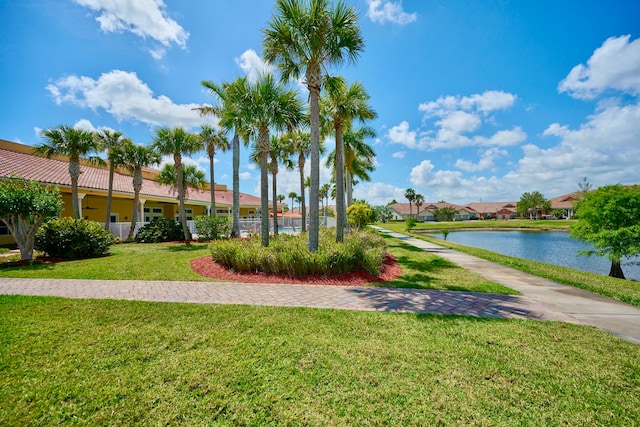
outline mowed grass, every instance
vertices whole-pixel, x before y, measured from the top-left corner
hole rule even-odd
[[[121,244],[112,247],[112,255],[107,257],[7,269],[0,269],[0,277],[80,279],[129,280],[213,281],[214,279],[198,275],[190,267],[189,260],[211,255],[206,244],[193,244],[189,246],[182,244]],[[489,281],[450,262],[405,244],[396,239],[384,236],[390,251],[397,259],[402,266],[403,272],[396,280],[370,284],[374,286],[452,290],[512,294],[518,294],[513,290]]]
[[[640,347],[593,328],[555,322],[305,309],[177,304],[98,300],[74,300],[40,297],[0,296],[0,417],[3,425],[53,425],[66,423],[89,425],[393,425],[414,426],[437,425],[637,425],[640,421]]]

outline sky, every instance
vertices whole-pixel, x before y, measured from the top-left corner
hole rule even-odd
[[[332,75],[342,74],[348,82],[360,81],[371,96],[370,103],[379,116],[368,124],[378,135],[367,141],[376,151],[376,168],[369,181],[354,186],[354,196],[377,206],[394,200],[407,203],[403,193],[411,187],[429,202],[465,203],[519,200],[524,192],[540,191],[547,199],[578,190],[578,184],[584,177],[594,186],[640,183],[640,2],[633,0],[474,1],[466,0],[346,0],[356,9],[365,46],[356,63],[330,69]],[[217,124],[215,117],[201,118],[193,109],[216,101],[201,85],[202,79],[220,83],[267,70],[278,71],[262,60],[262,32],[274,15],[274,0],[205,1],[183,0],[0,0],[0,138],[28,145],[42,144],[41,130],[64,124],[90,129],[117,129],[137,143],[150,144],[156,128],[182,126],[196,133],[202,124]],[[242,192],[259,195],[259,170],[249,160],[250,148],[243,148],[240,172]],[[215,182],[231,186],[231,152],[216,155]],[[278,194],[300,193],[297,172],[282,170],[278,175]],[[202,151],[186,160],[209,173],[207,154]],[[329,182],[331,173],[322,160],[321,183]],[[306,101],[309,92],[298,82],[290,83]]]

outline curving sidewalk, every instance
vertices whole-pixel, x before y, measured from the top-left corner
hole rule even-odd
[[[640,344],[640,308],[631,306],[581,290],[562,285],[407,236],[378,228],[382,232],[389,234],[417,247],[451,261],[492,280],[517,290],[524,295],[518,296],[464,292],[355,286],[338,286],[263,284],[220,282],[127,281],[0,278],[0,294],[14,294],[76,298],[90,298],[214,304],[239,304],[290,307],[305,307],[356,310],[464,315],[497,318],[521,318],[562,321],[592,325],[617,335],[629,341]]]

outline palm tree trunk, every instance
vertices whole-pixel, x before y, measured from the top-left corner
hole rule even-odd
[[[306,209],[305,200],[304,171],[304,167],[305,161],[303,152],[299,155],[298,164],[300,181],[300,185],[302,197],[302,206],[301,210],[302,220],[302,232],[306,232]]]
[[[619,260],[612,260],[609,276],[612,277],[623,279],[625,279],[625,277]]]
[[[276,179],[277,173],[277,164],[272,171],[272,196],[273,214],[274,216],[273,221],[274,235],[277,236],[278,234],[278,219],[277,202],[278,204],[277,197],[277,183]]]
[[[344,183],[344,151],[343,132],[342,123],[335,123],[335,137],[336,143],[335,162],[336,184],[336,201],[337,219],[336,242],[343,242],[344,238],[344,231],[346,227],[346,215],[344,193],[345,184]]]
[[[215,194],[214,171],[214,157],[215,156],[211,155],[209,161],[210,159],[210,191],[211,201],[210,216],[216,216]]]
[[[232,161],[233,173],[233,184],[232,213],[233,217],[232,232],[232,237],[236,238],[240,236],[240,228],[239,223],[240,219],[239,196],[240,191],[239,184],[240,147],[240,142],[238,134],[236,133],[233,138],[233,156]]]
[[[135,232],[135,228],[137,224],[140,210],[139,194],[143,183],[142,170],[137,168],[134,172],[133,179],[134,195],[134,199],[132,217],[131,224],[127,240],[133,239]]]
[[[80,206],[78,198],[78,180],[80,173],[80,169],[79,158],[76,156],[72,156],[69,161],[69,166],[68,168],[71,180],[72,206],[73,214],[75,219],[80,219]]]
[[[183,230],[185,242],[186,244],[190,244],[191,236],[190,232],[187,226],[186,220],[185,205],[185,194],[184,181],[182,171],[181,155],[174,155],[174,166],[176,174],[176,181],[178,189],[179,209],[179,214],[180,220]]]
[[[268,205],[268,153],[270,144],[269,137],[269,130],[265,127],[260,127],[258,135],[258,148],[260,155],[261,181],[261,240],[262,246],[267,247],[269,246],[269,228]]]
[[[310,116],[310,179],[309,202],[310,206],[309,215],[309,238],[308,249],[312,252],[317,252],[319,245],[319,182],[320,156],[319,152],[320,142],[319,98],[322,81],[322,77],[319,65],[315,70],[307,70],[308,83],[307,84],[309,90]]]
[[[106,206],[106,214],[104,228],[108,231],[110,230],[111,212],[112,197],[113,189],[113,185],[115,165],[111,162],[109,162],[108,190]]]

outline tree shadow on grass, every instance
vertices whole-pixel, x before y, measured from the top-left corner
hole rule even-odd
[[[184,244],[174,244],[172,245],[167,245],[164,249],[171,252],[189,252],[198,251],[204,249],[206,249],[207,245],[205,244],[192,244],[188,245]]]

